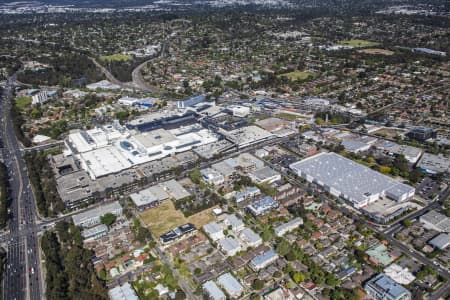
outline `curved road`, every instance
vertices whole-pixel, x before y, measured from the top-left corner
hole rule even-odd
[[[150,62],[154,59],[158,57],[165,57],[167,50],[167,39],[162,44],[160,53],[145,61],[136,67],[132,72],[132,83],[125,83],[119,80],[106,68],[102,65],[93,57],[89,57],[91,60],[100,70],[111,83],[121,86],[123,88],[139,89],[146,92],[160,91],[160,89],[156,87],[149,85],[144,79],[141,72],[144,67]]]

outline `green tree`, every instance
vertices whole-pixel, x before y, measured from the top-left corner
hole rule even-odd
[[[291,250],[291,246],[287,240],[283,239],[277,244],[276,251],[277,253],[282,256],[286,256],[290,251]]]
[[[265,284],[263,280],[257,279],[255,280],[254,280],[252,284],[252,288],[255,290],[261,290],[264,286]]]
[[[304,281],[305,280],[305,276],[304,274],[299,272],[295,272],[292,277],[295,283],[298,284]]]
[[[273,237],[273,233],[271,229],[269,228],[271,227],[267,227],[263,230],[262,235],[263,242],[264,241],[266,242],[272,239]]]
[[[101,223],[109,227],[110,226],[115,222],[117,217],[113,214],[112,213],[108,213],[104,215],[100,218]]]
[[[200,170],[196,169],[194,170],[189,173],[189,177],[193,183],[199,184],[201,179],[201,175]]]

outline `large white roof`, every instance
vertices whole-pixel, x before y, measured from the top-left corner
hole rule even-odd
[[[398,192],[398,190],[407,190],[406,187],[413,189],[412,187],[402,184],[391,178],[344,157],[335,153],[332,152],[328,153],[321,153],[289,165],[292,170],[311,176],[314,180],[338,191],[353,201],[358,202],[364,201],[369,197],[373,195],[381,195],[387,190]],[[392,189],[397,186],[399,189]]]
[[[117,148],[112,146],[97,149],[84,153],[80,154],[80,158],[85,164],[88,169],[89,173],[91,173],[97,178],[108,174],[115,173],[120,171],[131,167],[132,163],[123,156],[121,152]]]

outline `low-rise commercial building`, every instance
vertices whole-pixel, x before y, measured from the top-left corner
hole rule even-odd
[[[447,233],[441,233],[428,242],[433,248],[441,250],[445,250],[450,244],[450,235]]]
[[[263,168],[256,170],[249,174],[249,176],[252,180],[253,181],[258,184],[268,183],[269,184],[279,180],[281,180],[281,174],[269,167],[263,167]]]
[[[102,224],[90,228],[84,229],[81,233],[83,239],[96,239],[101,237],[107,234],[108,230],[108,228],[106,225]]]
[[[363,152],[368,150],[371,148],[371,144],[366,143],[362,141],[351,139],[344,139],[341,144],[345,149],[345,150],[349,152],[356,153]]]
[[[396,201],[404,201],[411,198],[415,192],[414,188],[399,182],[387,176],[373,170],[335,153],[320,153],[290,165],[291,170],[299,176],[322,187],[331,194],[337,197],[341,197],[349,201],[357,208],[361,208],[377,200],[382,197],[386,196]]]
[[[229,107],[228,107],[232,112],[233,116],[240,117],[240,118],[244,118],[249,115],[251,111],[250,107],[238,105],[234,105]]]
[[[424,227],[428,229],[435,230],[439,232],[450,232],[450,218],[446,217],[446,216],[433,210],[432,210],[427,213],[423,215],[419,218],[420,222],[423,223]]]
[[[235,157],[228,159],[227,158],[224,162],[226,163],[232,168],[238,171],[245,173],[249,173],[256,170],[264,167],[264,162],[254,156],[250,154],[245,152]]]
[[[422,150],[419,148],[414,147],[406,145],[400,145],[390,141],[381,140],[376,145],[377,149],[381,150],[385,153],[392,156],[393,155],[402,155],[404,156],[406,160],[412,164],[416,163],[418,161],[422,154]]]
[[[421,168],[423,172],[431,174],[444,173],[449,173],[450,171],[450,158],[442,155],[437,155],[428,153],[424,153],[419,161],[417,165],[417,167]]]
[[[206,183],[214,185],[219,185],[223,183],[224,183],[225,179],[223,175],[219,172],[218,171],[213,169],[214,168],[205,168],[200,171],[201,173],[202,178]]]
[[[117,216],[122,216],[122,207],[117,200],[115,202],[97,207],[92,209],[72,216],[72,219],[75,226],[80,226],[85,228],[92,227],[101,223],[101,217],[109,213],[113,214]]]
[[[227,140],[228,140],[234,144],[239,148],[243,148],[265,141],[272,139],[275,137],[273,134],[257,126],[252,125],[250,126],[244,127],[237,129],[229,131],[224,131],[223,133]]]
[[[225,161],[221,161],[211,166],[212,168],[213,169],[223,175],[225,181],[228,180],[235,174],[236,170],[229,164]]]
[[[149,208],[154,207],[158,205],[164,201],[169,199],[169,195],[164,189],[164,188],[158,185],[156,185],[149,188],[143,190],[139,192],[130,194],[129,198],[130,197],[136,207],[138,211],[143,211]]]

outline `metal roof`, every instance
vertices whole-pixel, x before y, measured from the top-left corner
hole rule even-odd
[[[447,248],[450,244],[450,235],[446,233],[442,233],[440,234],[429,241],[429,244],[436,248],[443,250],[443,249]]]
[[[222,300],[226,299],[226,297],[224,293],[218,287],[212,280],[208,281],[203,284],[203,289],[206,290],[209,296],[212,300]]]
[[[357,203],[367,200],[368,196],[376,195],[380,195],[387,190],[399,185],[401,189],[406,189],[406,186],[387,176],[373,170],[353,161],[335,153],[321,153],[292,164],[290,166],[291,169],[300,174],[312,177],[317,182],[321,185],[334,189],[344,195],[350,200]],[[410,190],[414,188],[409,187]]]
[[[242,293],[243,292],[243,288],[241,284],[229,273],[226,273],[218,277],[218,281],[221,286],[231,295],[238,295]]]
[[[272,249],[271,249],[257,256],[251,260],[251,264],[255,265],[253,266],[258,266],[263,264],[268,261],[270,261],[276,258],[278,258],[278,254]]]
[[[109,204],[104,205],[96,207],[96,208],[83,212],[72,216],[72,219],[75,225],[78,226],[82,224],[87,221],[91,220],[93,218],[100,217],[108,213],[112,213],[116,211],[121,210],[122,208],[118,201],[116,201]]]
[[[398,299],[405,295],[412,295],[409,291],[402,286],[398,284],[393,280],[389,277],[382,273],[371,279],[367,284],[367,286],[371,287],[389,296],[383,299]]]

